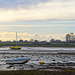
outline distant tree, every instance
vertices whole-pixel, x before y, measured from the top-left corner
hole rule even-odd
[[[26,40],[23,42],[28,43],[28,41]]]
[[[22,38],[21,40],[20,38],[19,42],[23,42]]]
[[[39,41],[38,40],[34,40],[34,43],[39,43]]]
[[[60,40],[56,40],[55,43],[61,43],[61,41]]]
[[[12,42],[10,41],[5,41],[8,42]]]
[[[61,43],[66,43],[66,41],[61,41]]]
[[[52,39],[51,38],[50,43],[55,43],[55,41],[56,40]]]
[[[47,43],[47,40],[43,40],[45,41],[41,41],[40,43]]]

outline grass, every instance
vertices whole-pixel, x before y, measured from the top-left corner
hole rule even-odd
[[[66,69],[67,70],[57,71],[37,71],[33,70],[35,71],[32,70],[28,71],[30,70],[24,71],[25,70],[12,71],[0,71],[0,75],[75,75],[75,68],[74,70],[70,70]]]
[[[27,43],[23,42],[18,42],[18,46],[33,47],[75,47],[75,43],[29,43],[31,42]],[[3,46],[15,46],[16,43],[14,42],[0,42],[0,46],[2,47]]]

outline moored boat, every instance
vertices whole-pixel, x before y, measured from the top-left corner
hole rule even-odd
[[[9,48],[14,49],[21,49],[21,47],[17,46],[12,46]]]
[[[21,47],[17,46],[17,31],[16,33],[16,46],[12,46],[9,48],[16,50],[17,49],[21,49]]]
[[[22,64],[27,63],[30,59],[28,57],[24,57],[22,58],[18,58],[10,60],[6,60],[6,62],[5,60],[6,64]]]

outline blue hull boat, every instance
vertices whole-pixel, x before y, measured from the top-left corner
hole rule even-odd
[[[18,58],[10,60],[6,60],[6,64],[22,64],[27,63],[30,59],[28,57],[24,57],[22,58]]]

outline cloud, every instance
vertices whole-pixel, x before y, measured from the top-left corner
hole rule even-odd
[[[45,2],[49,0],[0,0],[0,8],[15,8],[22,7],[26,8],[30,6],[31,5],[35,5],[41,2]]]
[[[17,34],[18,40],[23,39],[24,40],[28,40],[32,39],[40,41],[46,40],[49,41],[51,39],[56,39],[65,40],[65,34],[47,34],[45,35],[36,33],[32,34],[26,33],[27,32],[23,33],[19,33]],[[11,41],[16,40],[16,32],[0,32],[0,40],[5,41]]]
[[[74,30],[75,25],[70,25],[62,24],[58,24],[44,25],[40,25],[36,24],[38,25],[0,25],[0,32],[8,32],[6,31],[11,32],[17,32],[15,31],[19,32],[23,32],[34,33],[46,34],[53,33],[58,33],[64,32],[62,33],[74,32],[73,30]],[[26,33],[24,35],[28,36]],[[61,32],[59,32],[59,31],[60,31]],[[66,31],[67,31],[68,32],[66,32]],[[21,37],[21,36],[20,35],[20,37]]]
[[[73,0],[65,0],[67,1],[61,0],[49,0],[51,1],[43,2],[39,2],[39,3],[35,5],[35,4],[30,5],[28,8],[20,7],[16,8],[18,9],[14,8],[4,9],[0,9],[0,22],[7,22],[22,21],[37,20],[45,20],[49,19],[55,21],[53,20],[64,21],[70,21],[71,20],[72,21],[73,20],[74,22],[75,18],[75,9],[74,11],[75,7],[75,1]]]
[[[14,27],[14,28],[17,27],[17,28],[20,27],[20,28],[23,27],[27,28],[28,27],[58,27],[56,28],[61,27],[61,28],[64,27],[71,27],[69,26],[73,27],[71,26],[75,27],[75,25],[69,25],[63,24],[59,24],[55,25],[57,24],[44,25],[40,25],[36,24],[37,25],[0,25],[0,29],[6,29]]]

